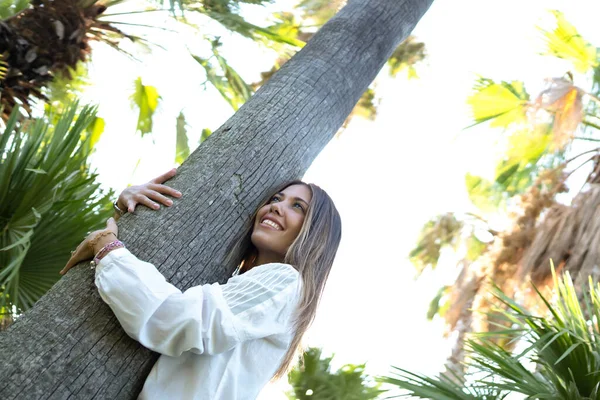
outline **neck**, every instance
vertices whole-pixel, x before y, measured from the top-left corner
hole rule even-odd
[[[258,253],[254,259],[250,258],[251,261],[247,262],[244,262],[244,265],[240,271],[240,274],[251,270],[251,269],[260,265],[267,264],[275,262],[283,262],[284,258],[280,255],[275,253],[258,252]]]
[[[256,258],[250,263],[246,266],[243,267],[241,272],[245,272],[249,270],[254,267],[266,264],[271,263],[283,262],[283,257],[278,254],[267,252],[268,253],[263,252],[259,252]]]

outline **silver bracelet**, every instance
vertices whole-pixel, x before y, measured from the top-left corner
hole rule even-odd
[[[118,200],[116,200],[115,202],[114,200],[113,206],[114,210],[120,215],[118,216],[122,216],[128,211],[126,210],[124,211],[120,209],[117,203],[118,203]]]

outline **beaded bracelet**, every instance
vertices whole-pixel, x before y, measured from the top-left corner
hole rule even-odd
[[[106,245],[99,251],[91,262],[92,268],[96,267],[101,259],[105,256],[111,251],[120,248],[124,248],[125,244],[119,240],[116,240],[111,242]]]

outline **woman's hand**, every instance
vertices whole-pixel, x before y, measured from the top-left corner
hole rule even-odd
[[[133,213],[137,204],[142,204],[152,209],[158,210],[160,207],[159,202],[168,207],[172,205],[173,201],[164,195],[169,195],[178,199],[182,195],[179,191],[162,184],[176,175],[176,168],[173,169],[146,183],[141,185],[131,186],[125,189],[119,196],[117,201],[117,205],[121,210]]]
[[[111,242],[117,240],[118,230],[117,224],[113,218],[107,219],[107,227],[103,230],[98,230],[91,233],[84,239],[72,253],[71,256],[66,265],[59,273],[63,275],[74,266],[83,261],[90,260],[106,245]]]

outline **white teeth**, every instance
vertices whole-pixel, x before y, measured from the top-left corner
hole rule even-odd
[[[278,230],[281,230],[281,227],[279,225],[272,221],[267,219],[263,220],[262,223],[263,223],[273,227],[274,228]]]

